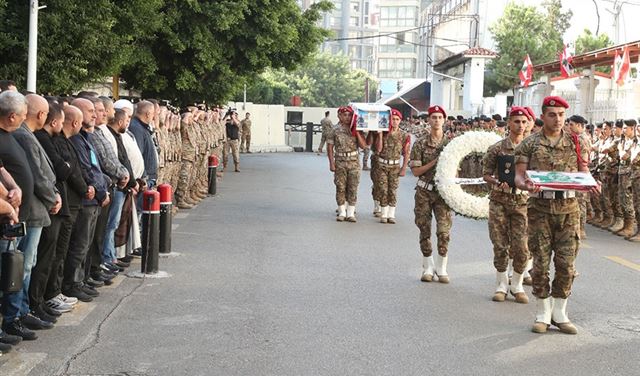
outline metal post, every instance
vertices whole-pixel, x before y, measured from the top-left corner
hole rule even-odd
[[[157,191],[151,190],[146,190],[143,195],[142,231],[142,246],[141,269],[141,273],[146,274],[156,274],[159,269],[159,233],[160,195]]]
[[[28,57],[27,86],[27,91],[36,92],[37,61],[38,18],[38,10],[39,12],[38,0],[30,0],[29,10],[30,15],[29,20],[29,34]]]
[[[306,144],[305,151],[308,152],[313,152],[313,128],[314,124],[311,122],[307,122],[306,125]]]
[[[159,240],[159,253],[164,254],[171,253],[171,249],[172,215],[171,217],[172,207],[172,187],[168,184],[162,184],[158,186],[158,190],[160,197],[160,210],[159,225],[160,229]]]

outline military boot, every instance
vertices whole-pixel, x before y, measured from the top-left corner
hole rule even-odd
[[[639,230],[636,234],[628,238],[627,239],[627,240],[632,242],[636,242],[640,243],[640,232]]]
[[[345,220],[346,216],[346,204],[345,206],[344,204],[339,206],[337,212],[336,221],[341,222],[342,222]]]
[[[614,219],[612,215],[608,213],[604,213],[602,221],[593,224],[596,226],[603,229],[606,229],[613,224]]]
[[[192,204],[186,200],[181,197],[177,199],[177,207],[180,209],[189,209],[193,208],[193,204]]]
[[[388,219],[389,206],[383,206],[385,207],[381,207],[381,213],[380,222],[383,223],[387,223]]]
[[[373,215],[376,217],[380,217],[381,215],[381,209],[379,201],[375,200],[374,199],[374,204]]]
[[[507,294],[508,285],[509,285],[508,275],[506,271],[502,272],[496,272],[496,282],[497,286],[493,296],[492,300],[496,302],[504,302]]]
[[[529,271],[532,270],[533,264],[533,259],[529,258],[526,263],[524,272],[523,273],[523,285],[531,286],[532,284],[532,278]]]
[[[577,330],[575,326],[571,323],[566,313],[567,299],[557,298],[551,298],[553,301],[552,307],[551,324],[557,327],[562,333],[569,334],[577,334]]]
[[[620,231],[624,226],[624,222],[623,218],[617,217],[616,217],[614,222],[608,229],[610,232],[615,233],[618,231]]]
[[[433,256],[428,256],[430,257],[423,257],[423,272],[421,277],[421,281],[426,282],[432,282],[435,268],[434,260]]]
[[[523,287],[523,283],[524,275],[514,271],[513,273],[511,286],[510,287],[510,293],[514,296],[516,303],[527,304],[529,300],[525,292]]]
[[[389,206],[387,223],[391,224],[395,224],[396,222],[395,213],[396,207],[394,206]]]
[[[355,214],[355,206],[351,205],[348,205],[347,207],[346,216],[346,220],[349,222],[357,222],[357,220]]]
[[[450,281],[446,268],[447,268],[448,258],[448,256],[441,256],[438,254],[435,259],[436,266],[435,271],[435,273],[438,277],[438,281],[441,283],[449,283]]]
[[[635,220],[632,218],[625,218],[624,221],[623,228],[614,234],[624,237],[629,237],[634,234]]]
[[[543,299],[541,298],[537,298],[536,305],[536,319],[534,324],[532,328],[532,332],[537,333],[546,333],[548,328],[551,323],[552,311],[553,306],[553,302],[552,298],[548,297]]]
[[[235,168],[234,171],[236,172],[240,172],[239,166],[239,162],[238,164],[235,164]]]

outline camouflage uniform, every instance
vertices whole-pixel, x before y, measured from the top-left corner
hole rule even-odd
[[[167,125],[162,122],[156,130],[155,134],[157,138],[158,146],[158,176],[157,183],[158,185],[166,182],[167,166],[166,159],[167,137]]]
[[[631,175],[634,210],[636,222],[638,226],[637,231],[627,239],[636,242],[640,242],[640,139],[639,141],[633,149],[631,154],[630,163],[632,172]]]
[[[516,273],[523,274],[526,270],[526,265],[529,258],[529,251],[527,245],[527,206],[528,196],[527,192],[517,190],[513,188],[506,192],[502,191],[496,187],[490,192],[489,218],[488,222],[490,238],[493,244],[494,258],[494,266],[499,273],[507,271],[509,259],[513,259],[513,268]],[[506,138],[491,146],[487,151],[483,160],[483,174],[498,177],[498,157],[505,155],[514,155],[515,148],[510,138]],[[515,171],[515,165],[510,167]]]
[[[373,183],[378,187],[380,206],[383,207],[388,206],[395,207],[397,202],[397,191],[399,184],[399,175],[402,166],[400,157],[402,156],[404,149],[409,144],[408,134],[398,129],[398,130],[388,132],[384,134],[379,134],[378,137],[383,137],[383,149],[377,154],[376,181]]]
[[[332,122],[328,116],[324,118],[320,122],[322,133],[320,144],[318,150],[318,152],[322,152],[325,143],[327,138],[333,127]]]
[[[635,146],[634,139],[628,139],[630,140],[625,140],[618,143],[619,157],[618,180],[618,201],[622,215],[625,220],[633,220],[635,216],[634,212],[632,192],[632,184],[630,160],[631,152],[634,146]],[[626,160],[622,157],[626,156]]]
[[[528,241],[529,249],[533,256],[533,295],[541,299],[550,297],[566,299],[570,294],[575,271],[575,259],[579,246],[579,227],[580,215],[578,202],[577,198],[564,198],[552,199],[532,197],[529,199],[528,218]],[[527,164],[527,170],[578,172],[578,158],[574,141],[569,134],[562,131],[560,138],[555,146],[541,131],[532,135],[524,140],[515,150],[516,162]],[[549,267],[553,256],[555,272],[553,283],[550,289]],[[586,145],[580,145],[582,159],[587,161],[588,155]]]
[[[181,158],[181,164],[178,184],[175,195],[179,207],[186,207],[196,203],[192,201],[190,193],[191,185],[193,174],[194,165],[198,151],[197,148],[196,137],[193,128],[193,124],[188,124],[182,121],[181,128],[182,149]]]
[[[443,257],[447,255],[452,223],[452,215],[451,210],[439,194],[436,189],[434,180],[436,168],[434,167],[419,177],[418,184],[416,188],[414,213],[415,215],[415,223],[420,231],[420,245],[421,251],[424,257],[430,257],[432,254],[431,233],[432,211],[436,220],[436,229],[438,254]],[[410,162],[410,167],[420,167],[427,164],[433,160],[437,160],[448,140],[445,135],[439,144],[432,140],[430,134],[428,134],[415,142],[411,151]]]
[[[352,135],[351,130],[343,126],[340,126],[333,129],[327,137],[326,142],[334,147],[335,164],[334,181],[336,188],[336,201],[338,206],[345,205],[345,202],[352,206],[356,206],[358,188],[360,177],[360,167],[358,155],[358,147],[356,137]]]
[[[612,214],[614,218],[623,218],[623,213],[619,204],[618,195],[618,190],[619,178],[618,174],[619,160],[618,148],[619,140],[616,140],[605,152],[608,158],[608,161],[606,169],[606,185],[604,201],[604,206],[608,208],[612,208]],[[614,224],[612,222],[608,225]]]
[[[177,188],[180,176],[181,167],[182,161],[182,140],[181,133],[180,120],[178,116],[177,120],[174,120],[175,123],[172,134],[173,134],[172,143],[172,152],[173,166],[171,180],[171,185],[175,192]]]
[[[252,124],[250,119],[244,118],[240,123],[242,135],[241,137],[240,152],[250,152],[251,134],[251,128]]]

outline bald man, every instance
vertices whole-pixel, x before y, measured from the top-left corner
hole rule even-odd
[[[12,135],[24,150],[33,176],[34,182],[33,198],[28,207],[20,207],[30,214],[26,221],[27,229],[27,234],[18,241],[18,248],[24,253],[24,265],[23,288],[19,305],[12,304],[9,308],[12,312],[8,316],[15,315],[14,319],[20,318],[25,327],[36,330],[50,328],[56,320],[38,307],[32,313],[29,304],[29,290],[31,279],[31,273],[36,263],[38,246],[43,228],[51,225],[50,215],[56,215],[61,208],[62,200],[58,190],[55,185],[56,179],[53,166],[45,151],[33,133],[43,128],[49,112],[49,106],[46,100],[38,95],[32,94],[26,96],[28,109],[25,122]]]
[[[110,203],[109,187],[111,179],[102,172],[96,151],[89,140],[89,135],[95,126],[96,118],[95,106],[92,102],[86,99],[79,98],[72,101],[72,105],[78,108],[82,114],[82,127],[77,134],[69,138],[76,152],[82,174],[88,186],[92,186],[95,193],[90,197],[84,197],[73,228],[67,256],[65,261],[62,291],[66,296],[73,297],[85,302],[92,301],[98,294],[95,289],[85,284],[86,277],[85,264],[87,254],[94,237],[96,223],[101,207],[106,206]],[[63,132],[70,132],[71,125],[66,124],[63,128]]]
[[[153,130],[151,126],[155,113],[155,108],[153,103],[144,100],[138,103],[133,117],[130,122],[129,129],[131,133],[135,136],[136,141],[143,156],[145,169],[144,178],[147,184],[148,188],[152,188],[155,184],[157,177],[158,160],[157,151],[153,138]]]

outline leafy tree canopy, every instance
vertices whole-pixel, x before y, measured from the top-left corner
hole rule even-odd
[[[297,69],[290,71],[283,69],[271,69],[250,82],[247,88],[247,98],[250,102],[272,104],[288,104],[292,95],[300,96],[304,106],[336,107],[352,102],[362,102],[365,98],[365,81],[369,79],[369,98],[374,100],[377,87],[375,79],[363,70],[351,68],[348,57],[341,55],[332,55],[325,53],[319,53]],[[239,91],[235,98],[240,101],[243,95]]]
[[[129,87],[141,91],[143,95],[172,99],[182,104],[204,99],[209,102],[221,102],[229,98],[245,78],[254,76],[269,67],[293,69],[317,49],[318,44],[328,35],[327,31],[316,26],[322,12],[332,9],[331,3],[325,0],[317,3],[304,12],[291,0],[94,0],[90,2],[79,0],[47,0],[47,7],[39,15],[38,89],[42,92],[62,93],[78,90],[89,83],[103,80],[112,75],[120,74]],[[0,77],[14,79],[23,87],[26,82],[29,12],[28,2],[0,0],[0,15],[5,21],[0,27]]]
[[[569,26],[572,14],[570,10],[564,11],[560,0],[547,0],[542,3],[543,10],[539,11],[535,6],[529,6],[510,3],[506,6],[503,15],[490,28],[495,40],[499,56],[488,64],[487,78],[485,85],[486,92],[491,94],[512,88],[519,83],[518,73],[522,66],[525,57],[528,53],[534,65],[556,60],[563,47],[563,35]]]

